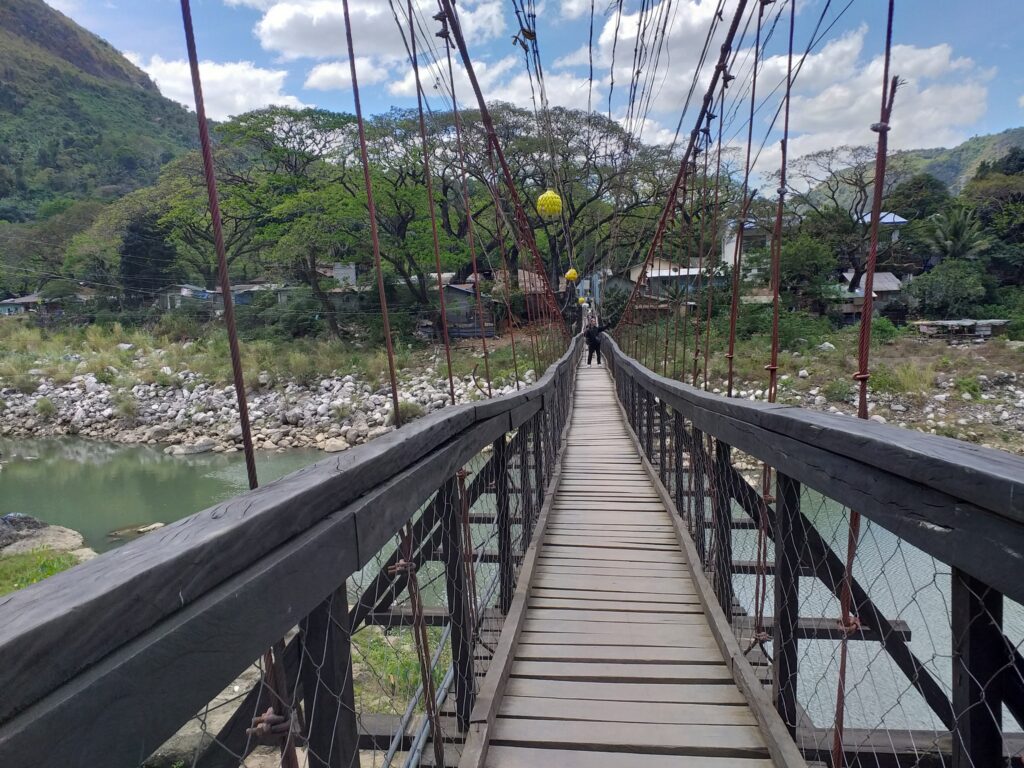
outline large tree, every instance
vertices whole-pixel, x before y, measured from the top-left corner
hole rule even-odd
[[[354,118],[350,115],[315,109],[296,110],[272,107],[242,115],[221,126],[218,133],[232,162],[220,168],[225,190],[224,213],[246,228],[250,222],[259,229],[259,234],[244,235],[254,248],[266,248],[273,255],[278,270],[306,283],[318,301],[334,335],[340,334],[331,300],[324,287],[320,267],[331,263],[335,248],[320,236],[301,243],[297,239],[297,232],[311,233],[309,217],[326,210],[323,204],[312,205],[321,193],[336,184],[348,190],[355,170],[353,148]]]
[[[803,217],[805,231],[824,242],[832,249],[842,267],[853,270],[849,288],[852,292],[859,288],[861,279],[866,270],[870,245],[871,206],[875,183],[875,150],[869,147],[844,145],[813,153],[797,159],[791,164],[787,178],[792,209]],[[889,258],[894,240],[890,229],[880,233],[878,259],[883,262]],[[888,196],[900,181],[897,173],[890,173],[883,181],[883,195]]]

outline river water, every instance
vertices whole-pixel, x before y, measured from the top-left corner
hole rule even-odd
[[[0,440],[0,514],[20,511],[49,523],[68,527],[83,533],[86,545],[101,553],[121,543],[110,536],[111,531],[158,522],[170,523],[247,490],[248,486],[243,454],[210,453],[181,457],[166,456],[160,448],[148,446],[126,446],[70,438],[27,440]],[[260,481],[266,483],[325,457],[324,453],[313,450],[295,450],[282,453],[257,451],[257,465]]]

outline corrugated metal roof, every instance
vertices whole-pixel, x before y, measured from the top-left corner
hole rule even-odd
[[[890,272],[876,272],[874,276],[872,287],[874,292],[890,292],[902,290],[902,283],[899,278]],[[843,273],[844,279],[848,285],[854,274],[853,270],[848,270]],[[863,287],[864,276],[861,277],[861,287]]]
[[[897,214],[889,212],[881,212],[879,222],[880,224],[891,225],[906,224],[907,220]],[[861,223],[869,223],[871,218],[871,213],[864,213],[861,218]]]

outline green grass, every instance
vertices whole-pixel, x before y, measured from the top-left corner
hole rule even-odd
[[[37,400],[34,407],[37,414],[42,418],[46,420],[52,420],[57,412],[57,407],[53,401],[46,397],[44,397]]]
[[[73,566],[77,563],[77,559],[69,553],[56,552],[51,550],[39,550],[34,552],[0,557],[0,595],[6,594],[33,584]]]
[[[955,385],[958,392],[970,394],[975,400],[981,396],[981,388],[977,377],[973,376],[957,378]]]
[[[822,389],[823,395],[831,402],[847,402],[853,394],[854,390],[854,386],[851,382],[843,378],[837,378],[827,383]]]
[[[410,401],[399,401],[399,413],[401,421],[403,425],[422,417],[425,413],[425,409],[418,403]]]
[[[873,391],[894,394],[917,394],[921,392],[926,392],[934,387],[936,376],[936,371],[933,363],[899,363],[893,366],[882,364],[875,366],[871,372],[870,385]]]
[[[135,397],[130,393],[122,390],[116,393],[113,399],[114,410],[118,417],[129,421],[133,421],[138,417],[139,409],[139,404]]]
[[[404,708],[415,692],[421,681],[421,674],[411,629],[386,630],[375,626],[367,626],[352,635],[356,706],[358,711],[386,713],[396,711],[396,707]],[[446,644],[433,674],[435,685],[439,685],[451,662],[450,642]],[[427,628],[430,656],[435,653],[443,630],[436,627]]]

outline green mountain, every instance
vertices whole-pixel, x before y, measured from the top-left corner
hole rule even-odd
[[[34,219],[40,207],[53,200],[93,198],[109,200],[156,181],[160,166],[195,143],[195,119],[181,106],[163,97],[149,77],[104,41],[39,0],[1,0],[0,5],[0,220],[17,221]]]
[[[958,194],[974,175],[980,163],[984,161],[993,161],[1005,156],[1012,147],[1024,147],[1024,127],[1018,127],[995,134],[974,137],[953,148],[941,148],[903,151],[893,153],[890,159],[891,167],[915,173],[927,173],[943,181],[953,194]]]

